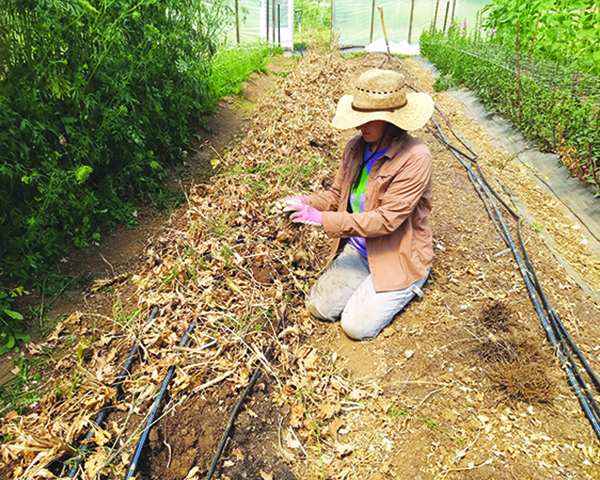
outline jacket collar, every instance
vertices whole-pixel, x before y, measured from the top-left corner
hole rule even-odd
[[[412,137],[407,133],[403,140],[394,140],[391,142],[382,158],[384,157],[391,158],[395,158],[401,151],[406,149],[406,146]],[[365,148],[366,144],[362,136],[363,135],[358,134],[350,140],[351,144],[350,146],[353,151],[359,151],[361,155]]]

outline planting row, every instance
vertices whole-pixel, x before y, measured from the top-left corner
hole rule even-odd
[[[447,32],[435,31],[424,31],[421,37],[421,51],[438,69],[442,75],[437,82],[438,89],[444,89],[451,85],[463,85],[474,91],[487,108],[506,118],[529,139],[537,143],[542,150],[557,153],[566,167],[584,183],[592,185],[600,192],[600,120],[600,79],[596,76],[581,72],[568,72],[570,67],[546,61],[530,54],[530,44],[523,48],[522,37],[512,47],[489,38],[497,35],[493,28],[485,34],[479,31],[467,36],[466,25],[452,25]]]

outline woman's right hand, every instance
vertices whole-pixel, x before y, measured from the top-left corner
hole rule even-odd
[[[283,209],[284,212],[295,212],[301,210],[306,204],[306,200],[302,197],[285,197],[284,202],[285,206]]]

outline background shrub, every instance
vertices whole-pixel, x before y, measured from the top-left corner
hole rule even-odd
[[[263,45],[244,50],[226,48],[220,42],[223,28],[234,19],[230,1],[165,0],[0,0],[0,352],[16,348],[15,341],[28,339],[23,330],[23,315],[13,310],[14,299],[25,292],[21,286],[27,281],[40,282],[70,245],[82,248],[100,240],[101,227],[119,224],[135,225],[134,213],[141,204],[161,208],[173,205],[180,197],[167,189],[165,180],[171,168],[184,160],[190,134],[215,110],[218,98],[238,92],[240,83],[256,69],[263,69],[271,50]]]

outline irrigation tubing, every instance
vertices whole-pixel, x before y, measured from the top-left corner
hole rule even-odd
[[[155,400],[148,419],[139,441],[132,461],[129,468],[126,478],[128,480],[134,476],[136,471],[138,462],[157,413],[161,402],[164,395],[176,369],[176,365],[172,365],[168,370],[158,395]],[[194,320],[180,341],[179,347],[185,347],[191,333],[195,327],[196,323]],[[177,350],[178,355],[182,350]]]
[[[498,221],[493,223],[498,228],[498,222],[502,228],[498,230],[502,238],[510,248],[522,274],[530,297],[539,316],[546,334],[554,348],[567,375],[569,381],[596,435],[600,438],[600,410],[581,373],[571,353],[571,350],[580,361],[584,369],[596,387],[600,392],[600,381],[573,341],[556,312],[552,307],[541,286],[534,269],[525,249],[520,232],[519,224],[521,219],[499,196],[488,183],[481,171],[476,158],[468,156],[449,143],[437,122],[433,120],[438,133],[431,129],[434,136],[442,142],[454,155],[466,169],[477,193],[483,201],[489,214],[493,210]],[[520,245],[525,261],[521,257],[497,204],[493,197],[497,198],[502,205],[506,208],[517,221],[517,231]],[[478,171],[478,175],[465,160],[475,164]]]
[[[214,457],[210,467],[204,480],[211,480],[217,467],[219,461],[230,437],[231,432],[234,426],[236,419],[245,400],[253,388],[261,373],[261,368],[257,367],[244,391],[240,396],[233,410]],[[280,331],[285,319],[285,310],[281,313],[281,318],[277,330]],[[272,350],[272,345],[270,345],[263,356],[268,360]]]
[[[600,379],[596,374],[585,358],[582,353],[573,340],[543,291],[540,283],[531,261],[524,247],[521,235],[520,228],[517,231],[521,248],[523,251],[524,258],[530,270],[530,273],[534,284],[546,309],[555,323],[555,330],[559,336],[563,337],[570,348],[580,361],[595,387],[600,391]]]
[[[549,318],[553,331],[562,344],[564,349],[568,354],[568,350],[564,344],[566,342],[580,361],[596,388],[600,391],[600,380],[572,339],[558,315],[550,303],[542,288],[532,263],[526,250],[521,236],[520,223],[521,217],[508,206],[505,202],[489,184],[482,172],[476,158],[470,157],[466,155],[452,145],[448,144],[450,148],[466,158],[476,166],[479,176],[488,189],[505,208],[516,221],[517,233],[522,254],[526,264],[530,278]],[[477,188],[476,189],[490,214],[489,206]],[[508,243],[502,231],[498,230],[500,235],[507,244]],[[495,217],[491,217],[497,229],[498,229]],[[600,420],[600,409],[596,408],[598,417]],[[595,401],[592,397],[592,404],[595,405]],[[569,363],[573,363],[571,359]]]
[[[123,382],[130,374],[130,369],[139,348],[139,342],[136,342],[131,350],[127,359],[121,371],[114,381],[112,388],[117,391],[117,398],[121,393],[121,387]],[[92,448],[92,444],[88,442],[83,445],[79,451],[77,458],[69,474],[68,478],[75,478],[78,470],[79,466],[85,457],[86,451]],[[112,402],[106,402],[93,422],[96,427],[101,427],[105,420],[112,406]],[[156,305],[151,312],[146,323],[146,326],[152,322],[158,313],[158,308]],[[95,435],[95,431],[92,427],[85,436],[85,440],[91,440]]]
[[[543,291],[530,259],[523,245],[520,229],[519,227],[517,231],[519,238],[520,245],[523,252],[523,256],[528,267],[535,287],[549,316],[553,329],[558,338],[560,338],[561,345],[574,371],[574,373],[585,394],[596,417],[600,422],[600,409],[586,384],[578,370],[574,359],[571,352],[577,357],[596,388],[600,392],[600,381],[595,373],[573,340]]]
[[[219,444],[217,450],[205,479],[206,480],[210,480],[215,472],[223,451],[226,445],[238,414],[246,398],[253,388],[261,372],[261,368],[257,368],[253,374],[247,386],[242,394],[239,398],[230,417],[229,421]]]

